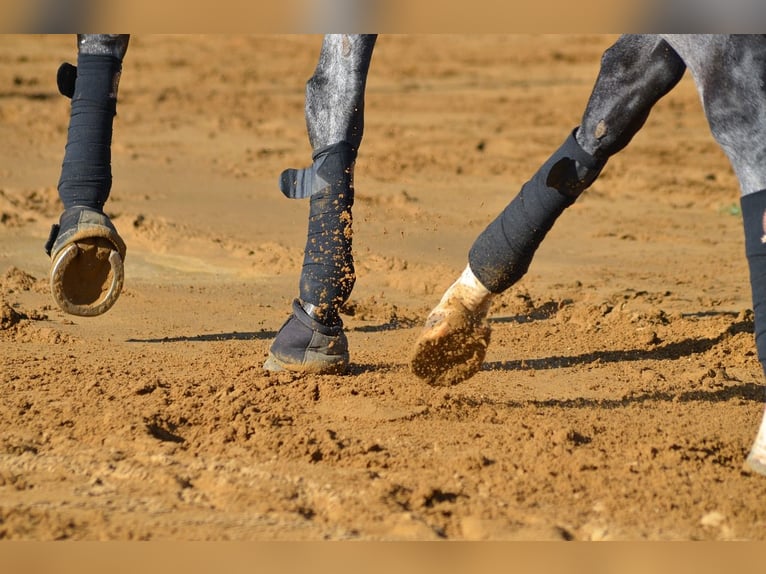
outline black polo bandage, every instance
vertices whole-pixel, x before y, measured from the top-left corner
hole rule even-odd
[[[577,142],[573,132],[564,143],[523,187],[517,195],[498,217],[478,236],[469,253],[469,263],[472,270],[483,285],[493,293],[499,293],[510,287],[525,274],[537,248],[556,220],[597,177],[606,162],[597,160],[584,151]]]
[[[741,197],[746,254],[749,268],[754,318],[755,340],[758,357],[766,374],[766,190],[755,192]]]
[[[76,206],[85,206],[101,211],[110,193],[112,180],[111,169],[111,147],[113,118],[116,112],[116,95],[122,61],[112,56],[79,53],[77,69],[72,66],[62,67],[58,77],[59,89],[66,95],[71,92],[72,103],[66,148],[58,187],[60,196],[65,208]]]

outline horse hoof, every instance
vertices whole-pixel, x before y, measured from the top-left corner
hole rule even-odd
[[[471,377],[481,369],[489,343],[491,330],[483,315],[475,316],[462,306],[455,302],[446,309],[432,312],[426,322],[426,327],[416,342],[410,364],[413,374],[434,386],[454,385]]]
[[[746,458],[746,464],[749,469],[759,474],[766,476],[766,453],[761,453],[760,452],[761,456],[757,456],[752,450]]]
[[[120,295],[124,280],[124,269],[122,257],[107,240],[101,238],[85,239],[69,245],[59,252],[53,262],[50,275],[51,290],[54,299],[61,309],[70,314],[80,316],[96,316],[104,313],[112,307]]]
[[[766,412],[765,412],[755,439],[745,462],[745,466],[757,473],[766,476]]]
[[[121,293],[124,281],[124,267],[125,245],[107,216],[96,211],[82,208],[74,208],[62,215],[60,226],[54,228],[55,241],[51,250],[52,262],[50,273],[50,283],[53,299],[62,310],[73,315],[88,317],[103,314],[113,306]]]

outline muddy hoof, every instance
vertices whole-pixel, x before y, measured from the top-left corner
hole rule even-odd
[[[766,476],[766,415],[765,413],[755,440],[746,459],[745,464],[748,467],[753,471],[759,474]]]
[[[434,386],[443,386],[456,384],[469,378],[481,369],[490,339],[490,328],[484,316],[475,317],[459,303],[454,302],[447,309],[435,310],[427,319],[425,328],[416,342],[410,364],[412,373]]]
[[[120,295],[123,286],[126,246],[108,217],[102,213],[88,208],[74,207],[62,213],[59,225],[54,226],[46,249],[51,256],[50,284],[53,298],[63,311],[78,316],[96,316],[104,313],[112,307]]]
[[[749,469],[761,475],[766,476],[766,457],[763,452],[762,455],[758,456],[751,451],[746,459],[746,464]]]

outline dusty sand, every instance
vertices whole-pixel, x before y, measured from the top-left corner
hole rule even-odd
[[[742,465],[763,411],[764,379],[756,358],[736,179],[709,132],[690,76],[656,106],[646,126],[551,232],[525,278],[492,307],[492,338],[485,366],[473,379],[452,387],[430,388],[409,373],[408,356],[424,317],[463,268],[471,242],[578,122],[611,36],[472,36],[384,36],[379,39],[368,84],[365,140],[357,162],[353,238],[359,277],[345,319],[353,364],[347,376],[297,376],[262,372],[267,349],[296,295],[309,204],[283,198],[276,185],[281,169],[306,165],[311,158],[303,118],[303,87],[317,60],[320,36],[135,36],[125,62],[114,136],[114,186],[107,210],[128,245],[125,289],[115,308],[99,318],[68,317],[51,304],[43,243],[60,210],[56,191],[70,104],[55,91],[55,68],[76,56],[73,36],[0,38],[0,539],[313,540],[333,539],[674,540],[766,539],[766,478],[747,472]]]

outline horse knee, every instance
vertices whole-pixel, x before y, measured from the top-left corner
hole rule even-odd
[[[615,154],[625,147],[642,127],[655,103],[679,82],[687,66],[669,44],[656,35],[630,35],[624,36],[602,54],[600,71],[589,100],[577,136],[578,143],[589,153],[598,158],[604,160]]]

